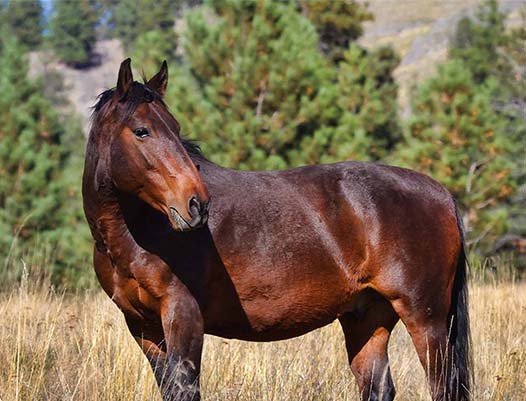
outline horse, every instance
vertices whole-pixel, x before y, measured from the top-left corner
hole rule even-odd
[[[135,82],[128,59],[121,64],[116,87],[103,92],[94,108],[92,127],[88,139],[83,179],[83,205],[94,241],[93,265],[101,286],[121,310],[130,331],[150,363],[164,401],[200,401],[199,377],[204,334],[254,341],[275,341],[299,336],[338,320],[343,330],[350,368],[357,380],[362,400],[393,401],[395,390],[390,371],[387,347],[392,329],[400,319],[408,330],[425,371],[433,401],[469,401],[472,381],[468,306],[467,265],[463,230],[457,207],[452,195],[433,179],[412,170],[378,164],[352,161],[302,167],[281,171],[241,171],[224,168],[208,160],[194,143],[181,137],[179,125],[163,101],[169,76],[166,61],[150,80]]]

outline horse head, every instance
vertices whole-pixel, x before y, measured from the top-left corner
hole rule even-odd
[[[96,149],[88,147],[88,152],[96,153],[93,174],[95,191],[113,191],[136,196],[149,205],[167,216],[173,228],[179,231],[185,231],[200,227],[206,223],[208,216],[209,195],[196,166],[187,152],[180,137],[180,127],[175,118],[171,115],[163,101],[168,79],[168,69],[165,61],[158,73],[144,84],[134,81],[130,65],[131,61],[127,59],[121,64],[116,88],[103,92],[95,108],[93,125],[90,134],[90,141]]]

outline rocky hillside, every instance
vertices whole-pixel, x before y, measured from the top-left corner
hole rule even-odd
[[[375,16],[375,20],[366,24],[365,34],[360,40],[361,44],[367,47],[372,47],[382,44],[391,44],[401,55],[402,60],[395,73],[400,85],[399,100],[404,114],[409,108],[411,87],[424,78],[433,73],[436,65],[446,59],[448,41],[454,31],[457,21],[465,15],[473,15],[481,0],[368,0],[369,7]],[[82,117],[86,134],[89,123],[90,107],[95,103],[97,95],[115,84],[119,63],[126,57],[118,40],[103,40],[96,45],[96,53],[100,60],[100,64],[89,69],[75,70],[55,61],[48,53],[37,52],[30,55],[32,75],[39,75],[54,71],[59,72],[64,78],[65,92],[72,105]],[[526,0],[500,0],[501,7],[509,13],[509,23],[513,25],[521,23],[520,10],[526,8]]]
[[[115,85],[119,66],[125,55],[120,43],[117,39],[98,41],[95,49],[95,53],[99,63],[94,67],[83,69],[73,69],[57,61],[46,52],[34,52],[30,54],[30,69],[32,74],[36,76],[41,75],[45,75],[51,72],[58,72],[62,75],[64,82],[64,91],[74,109],[78,112],[82,119],[85,133],[87,135],[89,124],[89,119],[91,112],[91,108],[95,103],[98,95],[103,91]]]
[[[360,39],[361,44],[367,47],[373,47],[379,44],[391,44],[401,56],[400,66],[396,69],[395,74],[400,86],[399,99],[403,111],[407,113],[410,102],[411,88],[424,78],[432,74],[437,64],[444,61],[447,57],[447,49],[449,40],[455,29],[457,23],[463,16],[473,16],[482,0],[368,0],[369,8],[375,16],[375,20],[366,24],[365,35]],[[511,27],[522,23],[520,11],[526,9],[526,0],[499,0],[500,8],[508,13],[508,22]]]

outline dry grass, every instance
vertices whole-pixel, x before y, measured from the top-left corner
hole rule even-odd
[[[97,291],[66,297],[41,289],[32,289],[23,284],[18,290],[0,297],[0,339],[0,401],[36,400],[105,400],[109,401],[160,400],[149,366],[129,334],[118,311],[106,296]],[[204,352],[203,392],[205,400],[262,400],[357,400],[357,390],[347,365],[342,336],[337,323],[302,337],[284,342],[257,344],[207,337]],[[473,400],[512,401],[524,400],[526,391],[526,284],[507,283],[496,285],[473,285],[471,293],[472,323],[477,384]],[[398,324],[390,346],[393,373],[399,400],[428,400],[422,370],[403,326]]]

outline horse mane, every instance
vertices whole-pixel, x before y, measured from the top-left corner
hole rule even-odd
[[[149,103],[157,99],[168,111],[168,107],[162,98],[157,92],[146,85],[135,81],[126,95],[120,102],[126,103],[125,112],[121,118],[122,122],[132,115],[139,105],[146,102]],[[92,108],[92,124],[94,124],[97,115],[104,112],[105,107],[113,97],[115,92],[115,88],[111,88],[104,91],[97,96],[97,102]],[[181,141],[185,149],[192,158],[198,158],[207,160],[196,141],[181,137]]]
[[[130,117],[140,104],[145,103],[150,103],[154,101],[159,101],[166,109],[167,107],[162,98],[158,93],[147,85],[134,81],[123,98],[119,99],[119,102],[126,105],[125,112],[121,117],[121,121],[123,121]],[[115,88],[104,90],[97,98],[97,103],[92,108],[92,118],[96,116],[99,113],[104,113],[105,106],[108,104],[115,94]]]
[[[181,138],[181,139],[183,146],[188,153],[192,158],[197,158],[201,159],[208,160],[203,154],[200,145],[193,140],[185,138]]]

